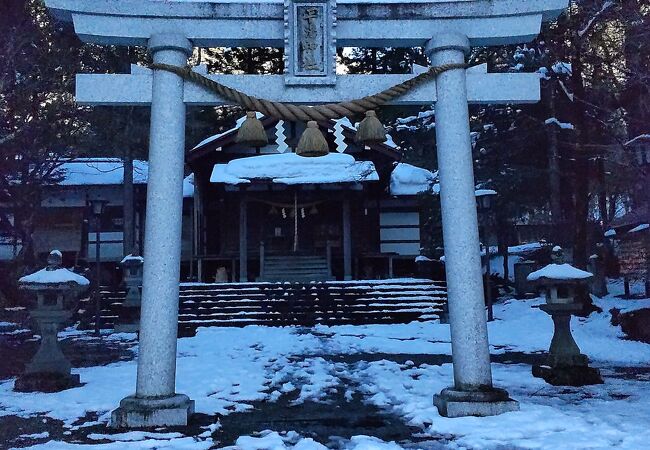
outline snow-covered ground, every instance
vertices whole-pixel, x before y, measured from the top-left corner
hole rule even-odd
[[[305,328],[289,327],[201,328],[196,337],[179,339],[177,390],[195,399],[197,412],[216,416],[251,410],[262,402],[275,402],[290,397],[289,409],[307,402],[323,402],[326,411],[337,392],[346,402],[359,395],[370,409],[374,405],[420,430],[413,442],[386,442],[371,436],[354,436],[350,439],[318,443],[310,437],[280,428],[238,438],[235,447],[242,449],[324,449],[323,443],[346,449],[453,448],[643,449],[650,440],[650,369],[650,345],[624,339],[619,329],[610,325],[610,309],[650,304],[650,300],[638,302],[609,297],[595,301],[604,310],[585,319],[572,319],[575,339],[603,375],[605,384],[574,389],[551,386],[531,375],[530,359],[547,349],[552,335],[552,320],[536,307],[542,300],[509,300],[495,305],[496,320],[489,324],[491,350],[497,360],[492,366],[495,385],[506,388],[520,404],[522,410],[494,417],[448,419],[438,415],[431,396],[452,383],[451,351],[448,325],[430,322],[395,325],[344,326]],[[0,416],[33,417],[62,420],[63,437],[45,433],[27,433],[6,446],[37,442],[32,449],[126,449],[159,448],[196,449],[219,448],[211,434],[221,426],[217,419],[200,433],[186,434],[178,430],[158,430],[150,432],[96,432],[97,426],[108,422],[110,411],[135,387],[136,361],[130,361],[77,369],[84,386],[54,394],[29,394],[12,392],[13,380],[0,381]],[[83,442],[74,443],[65,437],[86,427],[94,427]],[[115,335],[110,338],[134,343],[134,335]],[[66,335],[71,339],[85,339],[85,334],[73,331]]]

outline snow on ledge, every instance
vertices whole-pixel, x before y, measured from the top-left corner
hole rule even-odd
[[[550,264],[539,270],[530,273],[527,278],[528,281],[536,281],[542,278],[560,280],[582,280],[587,279],[593,276],[592,273],[578,269],[567,263],[563,264]]]
[[[41,284],[54,284],[75,283],[81,286],[89,286],[89,280],[65,268],[61,268],[53,270],[48,270],[45,268],[26,276],[21,277],[18,282],[21,284],[28,284],[32,285]]]
[[[250,183],[254,180],[266,180],[276,183],[291,185],[304,184],[323,184],[377,181],[379,177],[372,162],[366,161],[356,161],[353,156],[347,154],[333,153],[320,157],[311,158],[298,156],[294,153],[263,155],[233,160],[226,164],[215,164],[210,179],[211,183],[221,183],[234,185]]]

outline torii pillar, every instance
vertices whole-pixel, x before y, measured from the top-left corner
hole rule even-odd
[[[147,193],[143,280],[136,393],[122,400],[119,407],[112,412],[111,426],[135,428],[158,426],[174,426],[187,425],[189,416],[194,413],[194,401],[175,391],[181,245],[186,106],[183,100],[184,81],[176,75],[165,71],[153,71],[149,157],[149,171]],[[185,66],[193,48],[189,40],[178,34],[155,34],[149,39],[148,46],[154,62]]]
[[[434,401],[441,415],[449,417],[494,415],[519,409],[517,402],[511,399],[505,390],[494,388],[492,382],[481,264],[472,152],[470,136],[466,77],[466,70],[454,69],[437,76],[436,85],[437,101],[435,105],[436,125],[436,136],[445,259],[454,377],[454,386],[446,389],[434,397]],[[458,33],[443,33],[436,36],[427,43],[426,51],[434,66],[463,63],[470,48],[468,37]]]

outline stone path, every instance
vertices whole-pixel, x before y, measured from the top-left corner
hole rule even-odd
[[[370,404],[355,380],[350,378],[362,364],[385,360],[404,366],[410,360],[412,366],[436,366],[451,363],[451,356],[442,354],[384,353],[367,353],[339,354],[329,347],[331,341],[330,336],[306,329],[302,331],[316,336],[321,344],[314,347],[315,354],[294,354],[289,359],[290,365],[321,358],[331,365],[339,381],[337,385],[327,389],[327,396],[316,401],[311,398],[303,402],[295,402],[301,393],[299,389],[281,395],[274,401],[247,402],[252,408],[244,412],[233,412],[224,416],[220,415],[196,414],[188,427],[156,429],[156,433],[178,432],[185,436],[205,439],[208,428],[216,448],[233,445],[239,436],[254,436],[265,430],[273,430],[279,433],[293,431],[304,437],[309,437],[332,448],[339,448],[354,435],[374,436],[386,442],[394,441],[406,448],[439,449],[456,447],[455,436],[443,433],[422,435],[420,429],[406,424],[402,418],[387,410]],[[43,415],[27,418],[12,416],[0,416],[0,448],[21,448],[53,440],[81,444],[98,444],[114,442],[110,436],[125,431],[107,429],[105,422],[99,422],[97,413],[90,413],[70,425]],[[87,367],[134,359],[133,341],[113,340],[106,337],[98,338],[88,334],[71,332],[63,341],[63,348],[75,367]],[[22,372],[24,364],[36,350],[37,342],[32,333],[26,331],[12,334],[0,334],[0,382]],[[507,352],[491,356],[494,363],[538,365],[544,357],[539,353]],[[647,368],[612,367],[618,377],[648,381],[650,372]],[[278,387],[269,386],[268,393]],[[298,386],[301,380],[292,380]]]

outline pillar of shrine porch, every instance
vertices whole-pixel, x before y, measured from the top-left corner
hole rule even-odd
[[[143,283],[136,393],[122,400],[119,407],[112,414],[111,426],[131,428],[186,425],[189,417],[194,412],[194,402],[186,396],[175,392],[176,358],[180,269],[185,129],[184,81],[176,75],[162,70],[153,70],[153,76],[150,131],[149,170],[147,193]],[[180,34],[153,34],[148,46],[155,63],[164,63],[184,67],[193,48],[190,41]]]
[[[438,75],[436,82],[437,101],[435,106],[436,122],[436,134],[444,247],[454,374],[454,386],[446,389],[434,397],[434,401],[441,415],[449,417],[494,415],[518,409],[518,403],[510,399],[507,392],[492,386],[492,381],[479,247],[478,224],[476,206],[465,69],[453,69]],[[446,33],[436,36],[427,43],[426,50],[433,66],[463,63],[470,48],[468,38],[462,34]]]

